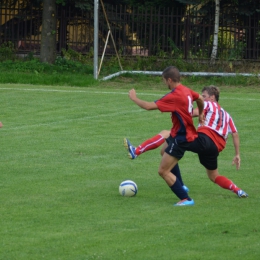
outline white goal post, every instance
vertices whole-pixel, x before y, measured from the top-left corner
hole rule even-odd
[[[98,79],[98,25],[99,27],[98,20],[98,14],[99,4],[99,0],[94,0],[94,69],[93,67],[94,73],[94,79]]]

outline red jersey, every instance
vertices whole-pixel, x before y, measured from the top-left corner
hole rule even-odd
[[[189,142],[193,141],[198,135],[192,119],[193,101],[199,99],[199,94],[184,86],[180,84],[169,93],[160,99],[155,102],[161,112],[171,112],[171,117],[173,125],[171,129],[171,136],[176,138],[177,140]]]
[[[205,121],[204,126],[199,126],[197,131],[205,134],[209,136],[214,142],[218,148],[219,152],[223,150],[225,148],[226,142],[228,135],[228,133],[236,133],[237,131],[236,127],[231,116],[216,102],[206,101],[204,101],[204,107]]]

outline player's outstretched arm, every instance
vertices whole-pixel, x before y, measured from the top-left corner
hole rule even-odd
[[[136,96],[136,92],[135,89],[131,89],[129,92],[129,98],[134,102],[140,107],[146,110],[153,110],[158,109],[158,108],[155,102],[148,102],[140,99]]]
[[[4,126],[3,125],[1,121],[0,124],[0,128]]]

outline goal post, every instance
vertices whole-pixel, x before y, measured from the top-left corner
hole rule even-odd
[[[106,12],[104,5],[102,0],[94,0],[94,78],[97,80],[102,66],[103,60],[105,53],[109,37],[111,37],[116,54],[121,71],[123,70],[120,60],[119,54],[118,54],[115,42],[110,25]],[[98,48],[99,26],[98,22],[99,18],[99,1],[100,1],[107,25],[109,30],[108,31],[107,37],[102,56],[100,63],[99,67],[98,65],[98,52],[99,46]]]
[[[98,20],[98,14],[99,4],[99,0],[94,0],[94,59],[93,61],[94,79],[98,79],[98,25],[99,27]]]

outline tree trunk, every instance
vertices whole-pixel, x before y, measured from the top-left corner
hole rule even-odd
[[[210,64],[215,64],[216,56],[217,56],[218,44],[218,40],[219,24],[220,6],[220,0],[215,0],[215,15],[214,32],[213,46],[212,50]]]
[[[56,52],[56,32],[57,28],[56,7],[56,0],[43,0],[43,9],[42,22],[41,43],[40,58],[41,62],[54,63],[56,58],[57,53]]]

